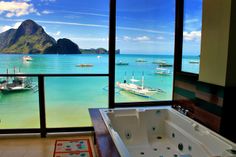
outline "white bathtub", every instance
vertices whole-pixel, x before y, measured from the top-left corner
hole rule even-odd
[[[236,157],[236,144],[226,139],[196,122],[169,107],[157,107],[155,108],[138,108],[134,109],[130,108],[122,109],[101,109],[100,112],[114,142],[119,152],[122,157]]]

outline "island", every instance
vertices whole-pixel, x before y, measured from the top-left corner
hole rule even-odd
[[[16,29],[10,29],[4,32],[0,33],[0,54],[55,54],[107,54],[110,52],[104,48],[100,48],[82,49],[75,43],[69,39],[65,38],[59,39],[57,41],[52,37],[46,33],[42,26],[41,26],[34,21],[30,19],[23,21],[21,25]],[[120,54],[120,50],[119,49],[114,53],[119,54]]]

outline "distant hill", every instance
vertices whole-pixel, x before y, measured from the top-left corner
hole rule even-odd
[[[107,50],[103,48],[93,49],[80,49],[78,45],[70,40],[65,38],[61,39],[57,41],[52,37],[45,32],[42,26],[38,25],[37,23],[32,20],[25,20],[19,27],[18,29],[10,29],[2,33],[0,33],[0,53],[15,54],[82,54],[108,54]],[[120,53],[120,50],[117,50],[116,53]]]
[[[77,44],[76,44],[70,40],[65,38],[61,39],[59,39],[56,44],[55,44],[52,46],[47,48],[44,52],[46,54],[81,54],[80,50]]]
[[[56,43],[55,39],[48,35],[40,25],[31,20],[26,20],[20,25],[18,29],[11,29],[7,31],[0,34],[0,52],[5,53],[18,53],[29,54],[27,53],[33,54],[37,53],[35,54],[43,53],[45,49],[55,44],[57,44]]]
[[[108,54],[109,53],[108,50],[107,50],[103,48],[99,48],[97,49],[80,49],[81,53],[84,54]],[[118,50],[120,49],[116,50],[116,54],[120,54],[120,50]]]

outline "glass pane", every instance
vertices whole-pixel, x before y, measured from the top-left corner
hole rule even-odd
[[[38,89],[37,85],[38,81],[37,78],[15,77],[0,77],[0,129],[5,129],[28,128],[40,128],[39,115],[38,91]]]
[[[174,43],[175,15],[175,0],[169,0],[165,1],[161,0],[150,0],[146,1],[142,0],[119,0],[117,3],[117,36],[116,41],[117,49],[120,49],[120,54],[116,54],[116,102],[125,102],[148,101],[156,101],[171,100],[172,98],[173,77]]]
[[[183,42],[183,50],[182,67],[182,71],[187,72],[195,73],[198,74],[199,72],[200,54],[201,38],[202,18],[202,0],[185,0],[184,7],[184,23]]]
[[[92,126],[88,110],[88,108],[97,108],[108,107],[108,81],[107,77],[68,77],[62,78],[56,77],[46,78],[46,121],[47,127],[51,128],[56,127],[73,127]]]
[[[1,19],[0,20],[0,70],[15,66],[21,68],[23,73],[108,73],[108,40],[109,6],[109,0],[85,0],[81,1],[73,0],[24,0],[22,1],[17,1],[1,2],[2,5],[9,5],[9,8],[14,8],[0,10]]]

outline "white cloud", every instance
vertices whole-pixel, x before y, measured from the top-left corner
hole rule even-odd
[[[59,31],[58,30],[55,34],[56,36],[60,36],[61,32]]]
[[[17,29],[20,25],[22,22],[16,22],[14,25],[10,26],[8,25],[0,26],[0,33],[4,32],[10,29]]]
[[[132,39],[132,38],[128,36],[124,36],[123,39],[123,40],[128,41]]]
[[[142,37],[137,37],[132,40],[136,41],[150,41],[151,40],[150,37],[146,36],[140,36]]]
[[[186,24],[199,22],[199,19],[188,19],[183,21],[185,22],[183,23],[187,23]]]
[[[0,14],[4,14],[5,16],[9,18],[15,16],[19,17],[20,16],[27,15],[31,13],[37,13],[37,11],[34,7],[33,4],[31,4],[26,1],[14,1],[8,2],[4,1],[0,1]]]
[[[140,42],[151,41],[151,38],[147,36],[143,36],[133,37],[127,36],[123,36],[123,40],[126,41],[136,41]]]
[[[159,36],[155,39],[159,40],[163,40],[165,38],[163,36]]]
[[[45,14],[52,14],[53,12],[54,11],[45,10],[40,13]]]
[[[199,40],[200,40],[201,36],[201,31],[193,31],[191,32],[184,32],[183,34],[184,40],[190,41]]]

